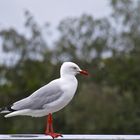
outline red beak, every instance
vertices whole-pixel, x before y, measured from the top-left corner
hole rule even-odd
[[[84,70],[82,70],[81,69],[80,74],[87,75],[88,75],[88,72]]]

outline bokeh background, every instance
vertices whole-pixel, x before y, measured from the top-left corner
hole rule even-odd
[[[1,13],[0,24],[0,105],[1,107],[12,103],[29,95],[37,89],[55,78],[59,77],[59,68],[64,61],[72,61],[76,63],[82,68],[88,70],[90,74],[88,77],[81,76],[77,76],[79,82],[79,86],[76,95],[70,104],[64,109],[53,115],[55,130],[62,133],[81,134],[140,134],[140,48],[140,0],[106,0],[97,2],[93,0],[84,0],[80,2],[72,2],[61,0],[51,4],[49,9],[49,1],[45,11],[41,6],[45,7],[46,2],[42,0],[38,0],[38,6],[44,17],[42,19],[29,8],[25,6],[22,10],[23,17],[21,20],[13,16],[12,11],[7,7],[13,6],[11,1],[7,1],[7,4],[1,6],[6,12]],[[46,117],[39,118],[25,117],[4,118],[3,113],[0,117],[0,134],[15,133],[43,133],[46,125]],[[45,15],[50,9],[50,18],[52,13],[55,13],[56,21],[51,25]],[[61,15],[56,12],[57,7],[61,8],[57,11],[62,11],[63,19],[61,19]],[[71,7],[68,9],[76,12],[70,13],[67,12],[67,7]],[[30,1],[30,8],[36,4]],[[74,11],[82,8],[82,13]],[[14,10],[19,10],[19,7],[15,5]],[[89,11],[87,10],[89,6]],[[13,25],[12,23],[17,23]]]

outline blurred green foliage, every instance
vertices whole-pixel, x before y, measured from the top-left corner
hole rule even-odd
[[[67,18],[60,22],[58,29],[60,34],[58,39],[54,42],[52,46],[48,45],[47,40],[50,38],[45,38],[44,31],[48,31],[50,27],[46,26],[41,27],[34,19],[30,12],[26,11],[25,14],[26,19],[25,26],[28,36],[20,33],[13,28],[0,30],[0,38],[2,41],[2,49],[5,56],[7,56],[0,65],[0,106],[4,106],[12,103],[29,95],[37,89],[55,78],[59,77],[59,68],[63,61],[73,61],[79,65],[80,67],[88,70],[90,74],[89,78],[78,76],[79,84],[78,90],[72,102],[64,109],[54,114],[54,125],[56,130],[63,133],[75,133],[108,134],[140,134],[140,88],[139,84],[140,78],[140,16],[140,1],[126,0],[112,0],[110,3],[112,10],[111,16],[99,19],[95,19],[89,15],[83,15],[78,18]],[[46,117],[40,118],[23,117],[5,118],[1,114],[0,119],[0,133],[43,133],[46,125]]]

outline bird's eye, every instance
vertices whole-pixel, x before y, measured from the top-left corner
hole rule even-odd
[[[73,67],[74,70],[78,69],[76,68],[78,67]]]

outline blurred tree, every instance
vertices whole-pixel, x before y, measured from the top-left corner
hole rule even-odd
[[[0,36],[2,40],[2,46],[3,54],[8,57],[7,58],[0,66],[0,92],[1,90],[0,96],[2,100],[1,99],[0,105],[3,106],[7,104],[10,104],[29,95],[34,91],[48,82],[54,77],[56,69],[55,65],[50,62],[51,58],[51,53],[49,48],[45,40],[44,39],[43,34],[41,29],[32,16],[28,11],[25,12],[26,16],[26,21],[25,26],[28,30],[29,32],[29,36],[23,35],[19,33],[15,29],[11,29],[1,30],[0,32]],[[3,123],[5,127],[0,129],[2,133],[16,133],[17,130],[20,129],[19,132],[23,133],[32,127],[35,127],[34,122],[31,122],[31,119],[25,119],[19,123],[15,125],[14,125],[18,120],[17,120],[13,118],[7,121],[4,119]],[[26,120],[29,125],[27,126],[29,127],[24,127]],[[38,127],[40,123],[36,124],[38,125],[34,131],[38,129],[40,129],[40,127]],[[9,125],[9,122],[14,124],[12,125]],[[38,131],[43,131],[43,129],[42,129]]]
[[[94,20],[91,16],[87,15],[84,15],[79,18],[68,18],[64,20],[60,23],[58,28],[60,32],[60,36],[57,42],[56,43],[56,58],[61,61],[68,60],[78,61],[78,60],[86,62],[91,62],[96,58],[100,58],[102,54],[106,51],[107,44],[107,40],[108,36],[105,35],[110,33],[110,25],[107,19]]]

